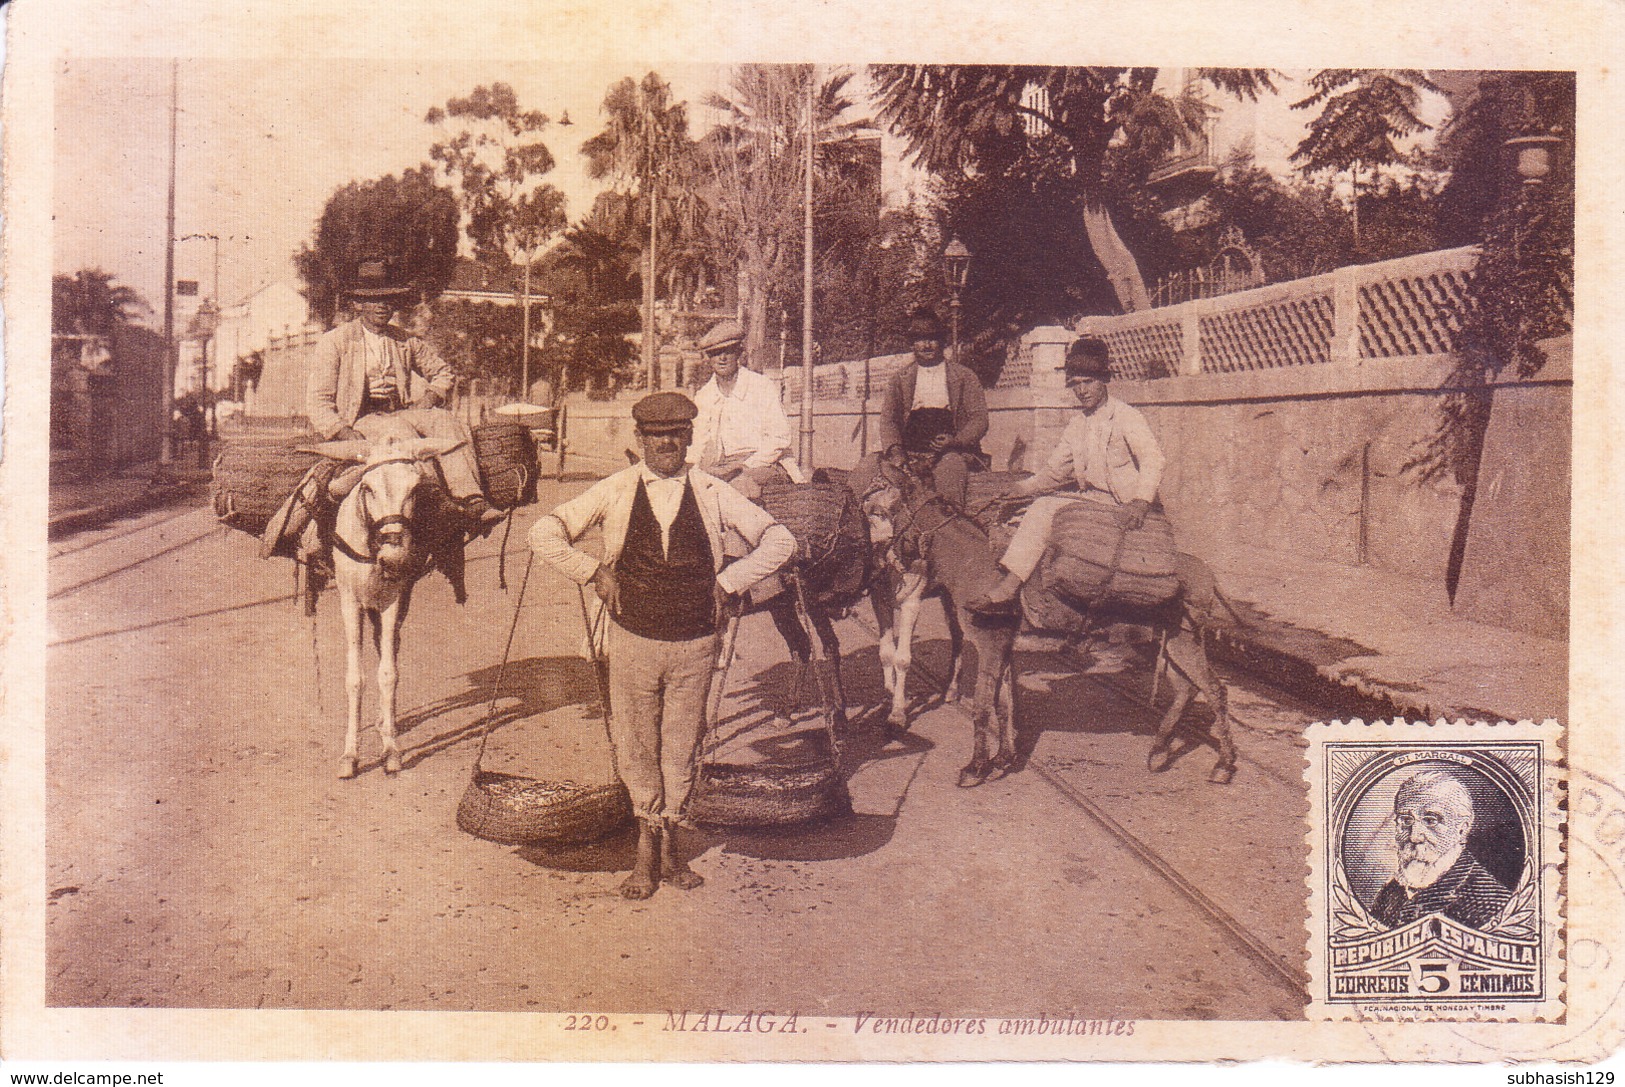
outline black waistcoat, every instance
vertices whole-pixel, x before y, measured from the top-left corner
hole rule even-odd
[[[690,640],[715,633],[714,595],[715,571],[711,547],[691,483],[685,479],[682,499],[669,535],[669,547],[663,554],[661,529],[654,514],[642,479],[635,494],[626,540],[614,569],[619,584],[620,608],[616,620],[627,630],[646,638],[664,641]]]

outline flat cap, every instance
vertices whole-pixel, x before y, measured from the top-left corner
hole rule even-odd
[[[712,327],[699,341],[698,348],[703,354],[713,354],[741,344],[744,339],[744,329],[738,321],[726,318]]]
[[[639,427],[646,430],[674,429],[689,425],[697,416],[697,407],[688,397],[678,392],[671,391],[651,394],[638,401],[632,409],[633,419]]]
[[[1064,376],[1069,377],[1092,377],[1105,380],[1111,377],[1109,348],[1105,341],[1094,337],[1084,337],[1073,342],[1068,349],[1064,366]]]

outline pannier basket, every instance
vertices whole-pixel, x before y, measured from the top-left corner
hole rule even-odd
[[[485,495],[492,505],[502,509],[509,509],[536,501],[538,463],[535,442],[529,428],[517,422],[487,422],[473,428],[473,445]]]
[[[618,781],[607,785],[587,786],[570,781],[547,781],[479,769],[472,775],[456,813],[457,826],[471,835],[498,843],[516,845],[543,843],[587,843],[608,837],[627,825],[632,817],[630,799],[624,786]]]

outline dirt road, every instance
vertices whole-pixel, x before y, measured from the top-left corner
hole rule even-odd
[[[506,1010],[636,1012],[720,1008],[837,1015],[931,1013],[1139,1018],[1281,1018],[1298,1014],[1288,984],[1056,787],[1069,784],[1169,861],[1291,970],[1304,955],[1301,726],[1313,713],[1244,686],[1233,687],[1245,763],[1229,788],[1205,783],[1213,752],[1200,748],[1155,778],[1143,769],[1153,715],[1095,680],[1030,659],[1025,688],[1036,768],[974,790],[954,787],[970,741],[966,714],[925,700],[915,730],[899,743],[860,729],[845,740],[854,817],[782,833],[700,832],[702,889],[630,904],[615,893],[630,860],[629,837],[569,850],[514,849],[468,837],[454,823],[525,567],[522,531],[541,510],[585,484],[544,485],[541,505],[522,512],[509,551],[509,594],[496,589],[496,539],[471,550],[469,605],[457,608],[443,580],[423,583],[405,631],[400,701],[408,768],[393,779],[376,766],[376,736],[363,736],[363,774],[349,782],[334,776],[342,740],[343,658],[336,602],[329,593],[313,628],[293,604],[291,564],[257,560],[249,537],[214,527],[208,511],[153,513],[57,544],[50,568],[47,1004],[103,1007]],[[524,601],[486,766],[542,777],[604,782],[611,772],[573,584],[537,569]],[[734,698],[770,700],[783,685],[783,651],[765,615],[746,619]],[[844,620],[851,704],[882,702],[876,653],[862,623]],[[930,623],[919,657],[940,672],[946,644]]]

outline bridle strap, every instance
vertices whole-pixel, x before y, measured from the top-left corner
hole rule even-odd
[[[391,514],[368,526],[367,554],[363,554],[345,540],[335,526],[333,534],[333,546],[352,561],[370,565],[376,563],[377,542],[386,535],[398,536],[410,529],[410,520],[403,514]],[[404,463],[417,464],[417,458],[405,456],[390,456],[367,465],[356,482],[352,492],[358,503],[364,502],[363,483],[367,474],[376,469],[389,464]],[[363,519],[365,519],[365,509],[363,504]]]

